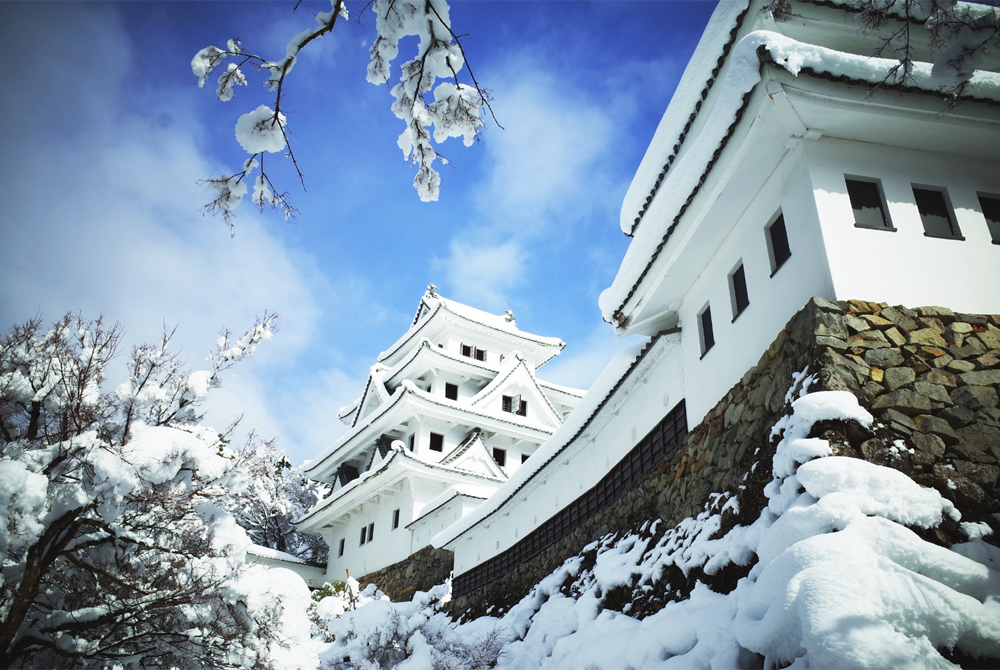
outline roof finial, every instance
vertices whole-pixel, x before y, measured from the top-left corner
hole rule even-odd
[[[506,310],[506,314],[505,321],[508,322],[513,323],[515,322],[515,318],[512,310]]]
[[[436,297],[436,291],[438,287],[432,283],[429,283],[427,287],[427,295],[431,297]]]

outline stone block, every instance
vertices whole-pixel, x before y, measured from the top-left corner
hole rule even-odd
[[[966,426],[973,422],[975,416],[973,411],[963,406],[956,405],[942,410],[938,412],[937,416],[946,420],[954,428],[961,428]]]
[[[950,323],[954,321],[956,317],[954,312],[949,308],[934,306],[915,307],[915,310],[919,316],[924,317],[936,318],[944,323]]]
[[[963,406],[973,411],[991,407],[996,407],[1000,402],[996,391],[990,387],[978,386],[963,386],[950,393],[952,399],[955,404]]]
[[[953,404],[947,390],[943,386],[922,381],[916,381],[914,384],[914,389],[916,392],[926,396],[933,401],[944,403],[948,405]]]
[[[856,333],[868,330],[872,326],[865,320],[849,314],[844,316],[844,323],[851,333]]]
[[[962,313],[955,313],[956,318],[961,321],[976,325],[985,325],[989,322],[985,316]]]
[[[930,401],[927,397],[906,389],[900,389],[880,396],[873,402],[872,409],[893,409],[910,416],[928,413],[931,409]]]
[[[879,420],[885,424],[894,424],[897,429],[901,428],[908,433],[919,430],[917,424],[908,416],[893,409],[886,409],[880,415]]]
[[[980,423],[995,426],[1000,426],[1000,408],[992,407],[994,408],[985,408],[980,410],[975,413],[975,420]]]
[[[973,360],[980,369],[985,369],[997,367],[1000,367],[1000,352],[992,351]]]
[[[944,323],[939,319],[934,317],[923,317],[917,320],[919,325],[925,328],[930,328],[943,335],[946,331]]]
[[[959,460],[954,463],[957,472],[961,475],[970,479],[980,485],[990,488],[994,487],[1000,474],[1000,468],[994,465],[964,461]]]
[[[959,375],[959,384],[973,386],[993,386],[1000,385],[1000,369],[995,370],[990,370],[970,371]],[[968,361],[961,362],[970,365]]]
[[[918,379],[925,382],[950,388],[956,388],[958,385],[957,377],[954,373],[944,370],[932,369]]]
[[[953,356],[946,354],[932,360],[930,364],[934,368],[939,369],[944,368],[954,360]]]
[[[870,349],[864,353],[864,358],[865,362],[872,366],[883,368],[889,368],[901,365],[904,361],[903,355],[898,349],[892,348],[882,348],[880,349]]]
[[[947,330],[954,333],[961,334],[968,334],[973,332],[973,326],[967,322],[956,321],[949,324]]]
[[[906,337],[901,333],[899,329],[895,327],[892,327],[884,331],[888,340],[898,347],[906,343]]]
[[[845,351],[848,347],[847,342],[840,338],[822,335],[815,338],[816,344],[822,347],[829,347],[838,351]]]
[[[918,328],[916,321],[912,317],[908,316],[904,313],[903,308],[894,307],[890,307],[880,311],[880,316],[890,321],[902,330],[907,332]]]
[[[881,439],[876,438],[867,440],[860,445],[860,449],[863,455],[866,460],[877,465],[886,465],[892,460],[891,451]]]
[[[820,312],[842,312],[844,311],[840,306],[819,297],[814,297],[810,300],[810,304],[814,305]]]
[[[884,371],[885,384],[890,391],[894,391],[915,381],[916,377],[916,373],[912,368],[906,367],[893,367]]]
[[[975,370],[975,364],[965,360],[953,360],[944,367],[956,374],[961,374]]]
[[[946,347],[947,343],[938,331],[932,328],[923,328],[909,332],[908,339],[908,343],[918,345],[922,345],[936,347]]]
[[[867,330],[850,336],[847,340],[848,347],[861,347],[867,349],[887,348],[893,346],[879,330]]]
[[[980,332],[975,335],[989,350],[1000,350],[1000,329],[990,323],[985,332]]]
[[[956,431],[961,443],[952,447],[953,449],[966,448],[985,454],[995,447],[1000,448],[1000,429],[991,426],[975,423]],[[981,459],[969,456],[965,459],[980,462],[990,462],[994,460],[991,454],[989,458]]]
[[[893,327],[893,323],[890,321],[876,314],[864,314],[859,317],[870,325],[870,327],[877,328],[881,330],[887,329]]]
[[[913,447],[922,452],[938,458],[945,454],[946,446],[942,440],[936,435],[925,433],[915,432],[910,438]]]
[[[945,419],[930,415],[917,415],[913,420],[917,426],[919,431],[923,433],[931,433],[937,435],[942,438],[946,445],[955,444],[959,442],[959,438],[956,432]]]

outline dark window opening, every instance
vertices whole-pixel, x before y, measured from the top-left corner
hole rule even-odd
[[[338,557],[342,557],[344,555],[345,549],[345,539],[341,538],[339,541],[338,553]]]
[[[481,361],[486,361],[486,351],[476,348],[475,351],[475,359]]]
[[[527,416],[527,402],[519,397],[521,396],[502,396],[502,412],[515,413],[520,416]]]
[[[519,403],[518,408],[516,413],[520,416],[526,417],[527,413],[527,402],[524,400],[520,400]]]
[[[361,531],[360,540],[360,546],[362,546],[366,543],[367,537],[367,527],[362,527]]]
[[[510,396],[502,396],[502,411],[509,413],[513,412],[512,407],[513,398]]]
[[[415,434],[411,434],[409,438],[409,449],[412,453],[415,449]]]
[[[445,390],[445,395],[447,399],[454,400],[458,400],[458,386],[450,383],[446,383]]]
[[[461,347],[462,356],[470,357],[480,361],[485,361],[487,352],[484,350],[470,345],[462,344]]]
[[[443,452],[443,442],[444,438],[443,435],[431,432],[430,435],[430,450],[439,452]]]
[[[497,464],[501,467],[505,467],[506,463],[506,450],[499,448],[493,448],[493,457]]]
[[[367,539],[369,543],[373,540],[374,526],[374,522],[370,523],[367,529]]]
[[[772,268],[771,277],[778,271],[791,255],[783,214],[780,214],[766,230]]]
[[[714,344],[714,335],[710,307],[706,306],[704,310],[699,316],[701,336],[701,349],[702,357],[711,349]]]
[[[462,344],[461,347],[461,351],[462,355],[468,357],[472,357],[472,347],[468,345]]]
[[[992,240],[994,244],[1000,244],[1000,197],[993,196],[979,195],[979,199],[981,206]]]
[[[914,196],[922,221],[926,236],[942,238],[960,239],[960,234],[947,200],[945,191],[913,187]]]
[[[522,464],[527,461],[530,455],[529,454],[521,453],[520,458],[520,460]]]
[[[855,225],[858,227],[878,229],[893,229],[887,215],[884,197],[879,183],[874,181],[851,179],[845,179],[847,188],[855,219]]]
[[[399,527],[400,513],[400,509],[394,509],[392,516],[392,529],[394,530]]]
[[[749,304],[748,292],[743,263],[730,275],[730,284],[733,307],[733,321],[743,312]]]

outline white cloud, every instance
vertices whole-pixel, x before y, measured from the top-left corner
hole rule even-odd
[[[512,290],[525,282],[525,255],[519,244],[512,242],[495,245],[476,245],[454,240],[449,246],[450,255],[444,259],[435,259],[434,266],[444,273],[447,281],[443,288],[449,297],[487,311],[501,312],[508,308],[506,295]]]

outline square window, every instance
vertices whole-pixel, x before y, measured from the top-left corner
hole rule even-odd
[[[522,464],[527,461],[530,455],[529,454],[521,453],[520,456],[520,461]]]
[[[986,222],[994,244],[1000,244],[1000,196],[984,195],[980,194],[979,199]]]
[[[439,452],[443,452],[443,435],[431,432],[430,435],[430,450]]]
[[[394,530],[399,527],[400,513],[400,509],[394,509],[392,516],[392,529]]]
[[[527,414],[527,402],[524,400],[520,400],[518,408],[516,414],[525,418]]]
[[[367,527],[362,527],[361,531],[360,540],[360,545],[358,546],[362,546],[366,543],[367,537]]]
[[[891,226],[884,197],[879,180],[860,178],[845,178],[847,189],[855,219],[855,226],[866,228],[896,230]]]
[[[925,232],[925,236],[931,237],[955,239],[962,239],[944,189],[933,188],[921,188],[913,185],[914,197],[919,211]]]
[[[767,239],[769,255],[772,270],[771,277],[775,274],[791,255],[783,214],[779,213],[769,226],[765,229]]]
[[[338,557],[342,557],[344,555],[345,547],[345,539],[341,538],[339,541],[338,553]]]
[[[369,543],[373,540],[374,526],[374,522],[370,523],[367,529],[367,539]]]
[[[475,348],[475,359],[479,361],[485,361],[487,352],[478,348]]]
[[[446,383],[445,390],[445,395],[447,399],[454,400],[458,400],[458,386],[450,383]]]
[[[493,457],[499,467],[505,467],[506,463],[506,450],[499,448],[493,448]]]
[[[711,349],[714,344],[714,335],[711,316],[710,306],[706,306],[704,310],[699,314],[699,318],[701,341],[701,352],[702,358]]]
[[[502,406],[501,408],[503,412],[512,413],[513,411],[513,397],[504,395],[506,396],[502,396]]]
[[[729,277],[730,291],[733,310],[733,321],[746,309],[749,304],[748,292],[745,275],[744,267],[742,262]]]
[[[461,351],[462,355],[468,357],[472,357],[473,353],[473,349],[470,345],[462,344],[461,347]]]

